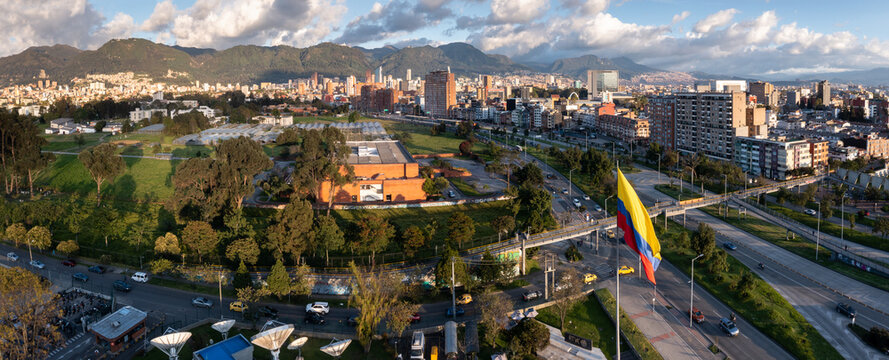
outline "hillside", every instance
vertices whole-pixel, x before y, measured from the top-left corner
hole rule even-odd
[[[585,55],[579,57],[559,59],[555,61],[547,67],[541,67],[542,64],[538,64],[537,70],[543,72],[559,73],[579,79],[585,80],[587,70],[619,70],[621,79],[629,79],[635,76],[647,73],[661,72],[664,71],[636,63],[625,57],[611,58],[601,58],[594,55]]]

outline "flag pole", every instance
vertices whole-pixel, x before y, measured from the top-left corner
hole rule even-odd
[[[616,337],[615,341],[616,345],[616,359],[620,360],[620,343],[621,339],[620,334],[620,305],[619,307],[620,299],[620,271],[619,273],[620,267],[619,263],[620,255],[620,237],[617,237],[616,246],[616,268],[615,272],[616,276],[616,310],[615,314],[616,332]],[[620,185],[619,176],[619,161],[616,160],[616,176],[618,191],[616,204],[619,204],[619,189]],[[616,212],[616,219],[619,212],[619,208]]]

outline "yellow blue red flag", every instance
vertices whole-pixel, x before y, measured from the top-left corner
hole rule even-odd
[[[654,273],[657,269],[661,260],[660,245],[655,233],[649,214],[641,202],[633,188],[618,168],[617,188],[618,192],[618,208],[617,223],[619,228],[623,230],[625,243],[634,251],[640,255],[642,264],[646,275],[649,281],[656,285]]]

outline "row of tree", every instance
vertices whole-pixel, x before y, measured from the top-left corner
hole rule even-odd
[[[0,174],[3,178],[4,190],[5,194],[11,194],[26,186],[33,197],[33,183],[35,178],[41,170],[45,169],[52,159],[52,154],[42,153],[41,149],[47,141],[40,134],[40,130],[36,124],[35,119],[29,116],[23,116],[4,110],[0,109]]]

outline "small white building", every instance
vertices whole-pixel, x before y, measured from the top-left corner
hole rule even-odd
[[[140,121],[144,119],[150,119],[154,113],[160,113],[164,116],[168,115],[166,109],[147,109],[143,110],[140,108],[138,108],[130,112],[129,117],[130,121],[135,122]]]

